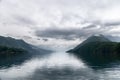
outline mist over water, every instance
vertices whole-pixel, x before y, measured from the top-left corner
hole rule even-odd
[[[41,58],[39,57],[34,58],[25,62],[22,64],[17,66],[13,66],[9,68],[5,69],[0,69],[0,79],[3,80],[109,80],[114,80],[112,79],[119,80],[120,78],[120,70],[119,66],[116,67],[111,69],[95,70],[92,69],[87,66],[82,60],[78,60],[77,58],[72,55],[67,54],[69,53],[61,52],[54,52],[54,53],[47,55]]]

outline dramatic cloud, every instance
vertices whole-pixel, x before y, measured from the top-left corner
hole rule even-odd
[[[52,38],[59,39],[73,40],[79,37],[80,38],[79,36],[83,36],[86,34],[82,33],[84,31],[73,29],[75,30],[68,29],[70,30],[58,29],[45,29],[47,30],[39,31],[40,30],[36,31],[36,35],[40,37]],[[81,35],[80,33],[78,36],[78,32],[81,33],[83,34]]]
[[[79,39],[83,39],[89,36],[96,34],[105,34],[107,30],[108,32],[108,29],[103,29],[100,27],[96,25],[89,25],[83,28],[77,28],[69,29],[65,29],[53,28],[55,29],[50,28],[43,30],[38,30],[34,33],[36,33],[36,36],[41,37],[58,39],[71,40]]]
[[[44,41],[48,41],[48,39],[43,39]]]
[[[54,40],[59,41],[55,43],[58,45],[60,44],[57,44],[61,41],[60,45],[61,44],[65,44],[66,42],[66,46],[68,41],[74,41],[69,43],[68,44],[74,44],[79,42],[91,35],[94,34],[102,34],[107,35],[120,37],[120,0],[0,0],[0,35],[16,37],[17,38],[21,38],[25,40],[35,44],[51,44],[52,46],[51,42],[55,42],[56,41]]]
[[[113,27],[117,26],[120,26],[120,21],[116,22],[109,22],[104,24],[104,26],[115,26]]]

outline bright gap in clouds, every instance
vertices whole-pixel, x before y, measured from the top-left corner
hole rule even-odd
[[[114,37],[118,37],[120,36],[119,32],[120,22],[120,15],[119,17],[120,11],[120,1],[118,0],[93,0],[95,1],[87,0],[38,0],[23,0],[25,1],[17,0],[1,0],[0,3],[0,35],[9,36],[17,38],[21,38],[28,42],[32,44],[44,46],[55,48],[69,48],[74,46],[78,44],[89,36],[93,34],[101,34],[101,33],[105,35]]]

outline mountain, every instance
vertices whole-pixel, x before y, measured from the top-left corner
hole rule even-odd
[[[101,35],[94,35],[87,38],[89,39],[87,39],[80,44],[76,47],[73,49],[76,50],[80,48],[80,47],[86,44],[92,42],[90,43],[95,42],[112,42],[110,40],[105,37],[106,36],[99,34]]]
[[[27,43],[22,40],[18,40],[10,37],[6,37],[0,36],[0,45],[3,46],[11,47],[15,48],[19,48],[26,49],[27,50],[31,48],[31,46]]]
[[[37,56],[41,56],[45,54],[47,54],[51,52],[50,50],[47,50],[40,48],[37,47],[29,44],[22,40],[16,39],[10,37],[6,37],[0,36],[0,67],[3,66],[3,67],[6,66],[10,66],[14,64],[15,65],[20,64],[25,61],[32,58],[33,57]]]
[[[80,58],[88,64],[92,66],[101,66],[105,65],[109,63],[111,63],[120,59],[120,43],[114,42],[111,41],[102,35],[94,35],[90,37],[84,41],[76,47],[75,48],[68,51],[66,51],[75,55],[79,58]]]
[[[24,41],[20,39],[15,39],[10,37],[6,37],[0,36],[0,46],[4,46],[14,48],[20,48],[25,50],[29,52],[35,52],[33,53],[38,52],[42,52],[40,53],[45,52],[49,51],[48,50],[42,49],[29,44]]]

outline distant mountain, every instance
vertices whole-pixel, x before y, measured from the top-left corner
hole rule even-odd
[[[0,46],[4,46],[14,48],[20,48],[25,50],[29,52],[34,52],[34,53],[38,51],[42,53],[43,52],[45,52],[49,50],[42,49],[29,44],[22,40],[16,39],[10,37],[6,37],[0,36]]]
[[[10,37],[6,37],[0,36],[0,45],[3,46],[12,47],[17,48],[21,48],[26,49],[26,50],[31,48],[31,46],[23,41],[24,40],[18,40]]]
[[[111,41],[102,35],[94,35],[90,37],[86,40],[82,42],[84,43],[79,44],[76,48],[75,46],[75,48],[68,51],[66,52],[72,53],[77,56],[77,57],[82,59],[87,63],[93,66],[107,65],[105,64],[110,63],[113,61],[120,59],[120,43],[114,42]]]
[[[94,35],[89,37],[84,41],[76,47],[73,49],[76,50],[80,48],[80,47],[88,43],[93,42],[112,42],[110,40],[105,37],[106,36],[99,34],[101,35]]]
[[[22,40],[16,39],[10,37],[6,37],[0,36],[0,67],[3,66],[3,67],[6,66],[11,66],[12,64],[16,65],[14,64],[19,64],[25,61],[26,60],[30,59],[35,56],[42,56],[42,55],[50,53],[52,51],[48,50],[42,49],[35,46],[29,44]]]

